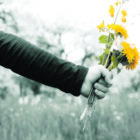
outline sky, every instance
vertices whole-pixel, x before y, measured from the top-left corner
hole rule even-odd
[[[21,12],[29,12],[37,16],[45,22],[48,23],[52,23],[60,21],[62,22],[69,21],[69,23],[73,23],[78,26],[83,26],[83,28],[84,28],[96,27],[103,19],[108,22],[110,18],[108,11],[110,4],[114,4],[113,3],[118,0],[18,0],[18,2],[17,4],[17,0],[7,0],[7,6],[12,7],[9,3],[9,1],[14,1],[13,5],[15,5],[17,9],[17,7],[19,7]],[[125,3],[125,7],[122,7],[127,10],[128,14],[129,24],[133,24],[132,23],[136,24],[136,22],[140,22],[140,8],[139,10],[140,1],[138,0],[129,0],[129,1]],[[24,4],[24,9],[20,9],[23,7]]]
[[[88,30],[93,29],[104,20],[106,25],[107,24],[113,22],[108,12],[109,6],[115,2],[115,0],[35,0],[30,0],[30,5],[32,6],[32,10],[42,19],[42,21],[46,23],[46,24],[51,23],[49,24],[56,22],[56,23],[65,24],[69,24],[75,27],[75,28],[79,28],[83,30]],[[140,27],[140,10],[139,6],[140,4],[140,0],[128,0],[130,1],[126,2],[122,9],[125,9],[128,13],[127,19],[127,23],[124,25],[128,31],[129,39],[128,37],[128,42],[133,43],[134,43],[139,50],[140,52],[140,43],[139,39]],[[71,57],[74,58],[75,54],[73,53],[72,52]],[[118,19],[118,23],[120,22]],[[82,51],[81,49],[81,53],[82,55]],[[69,59],[72,60],[71,58]]]
[[[77,29],[86,30],[88,31],[92,29],[96,29],[96,26],[100,24],[104,19],[105,23],[105,24],[112,23],[113,21],[110,17],[109,13],[108,12],[110,4],[114,4],[113,3],[118,0],[18,0],[18,4],[16,0],[7,0],[7,6],[12,9],[13,8],[19,9],[20,12],[24,14],[25,13],[29,13],[33,15],[39,20],[45,24],[47,25],[51,25],[55,23],[57,24],[64,25],[69,25]],[[139,39],[140,27],[140,10],[139,6],[140,4],[140,0],[129,0],[129,1],[125,3],[124,7],[121,8],[124,9],[128,12],[127,21],[127,22],[124,26],[127,28],[129,37],[127,42],[134,43],[139,50],[140,52],[140,43]],[[9,4],[9,1],[15,1],[11,3],[14,5],[13,6]],[[120,22],[118,19],[118,23]]]
[[[113,22],[110,17],[108,13],[109,6],[115,2],[115,0],[19,0],[22,1],[24,5],[25,3],[28,11],[40,18],[44,23],[49,24],[53,23],[64,24],[68,24],[75,27],[75,28],[79,28],[83,30],[89,30],[92,28],[94,28],[104,20],[106,24]],[[121,8],[125,9],[128,13],[128,16],[127,21],[128,21],[125,26],[127,27],[129,36],[129,41],[135,43],[138,48],[140,49],[139,37],[140,27],[139,28],[140,22],[140,7],[139,9],[140,1],[138,0],[129,0],[129,1],[125,3],[124,7]]]
[[[108,14],[108,10],[111,3],[112,4],[116,1],[114,0],[27,0],[30,1],[31,10],[33,13],[33,11],[37,13],[44,21],[48,22],[48,19],[50,22],[54,22],[60,20],[69,20],[70,22],[74,22],[84,24],[86,24],[90,26],[92,25],[95,26],[101,22],[104,18],[108,20],[110,18]],[[139,7],[140,1],[138,0],[128,0],[130,1],[126,2],[123,8],[124,8],[127,10],[129,18],[129,22],[132,23],[132,21],[135,17],[136,22],[138,21],[138,17],[136,20],[136,16],[140,15],[140,11]],[[25,0],[21,0],[23,1]]]

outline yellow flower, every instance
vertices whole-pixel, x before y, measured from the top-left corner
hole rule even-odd
[[[100,30],[104,29],[104,21],[99,25],[96,27]]]
[[[129,38],[128,37],[128,34],[126,29],[122,26],[117,24],[109,24],[111,25],[107,25],[108,29],[114,30],[116,33],[121,33],[121,36],[122,34],[125,39]]]
[[[121,11],[121,12],[124,17],[127,16],[127,12],[124,10]]]
[[[125,56],[126,56],[129,64],[126,65],[126,69],[131,69],[131,70],[135,69],[138,64],[139,60],[139,53],[136,47],[132,48],[129,43],[128,43],[124,41],[120,44],[123,46],[123,51],[122,51]]]
[[[109,14],[110,12],[111,17],[114,17],[115,10],[113,6],[114,5],[110,5]]]
[[[115,5],[117,6],[122,3],[120,2],[115,2]]]
[[[139,60],[139,53],[136,47],[133,49],[134,55],[135,53],[134,60],[132,61],[133,62],[127,65],[126,66],[127,69],[131,69],[131,70],[135,69],[138,64]]]
[[[121,19],[124,24],[126,21],[126,17],[124,15]]]
[[[123,52],[124,56],[125,54],[129,63],[133,63],[132,62],[134,58],[134,54],[133,52],[132,54],[133,50],[130,45],[130,44],[125,41],[124,40],[121,44],[123,48],[122,54]]]

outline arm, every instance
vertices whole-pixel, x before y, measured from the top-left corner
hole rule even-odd
[[[46,85],[58,88],[63,91],[69,93],[70,93],[76,96],[80,95],[80,93],[81,87],[88,71],[88,69],[84,67],[75,65],[72,63],[63,60],[58,58],[51,54],[43,50],[38,48],[34,45],[24,40],[13,35],[2,32],[0,32],[0,65],[10,69],[14,72],[31,79],[42,83]]]

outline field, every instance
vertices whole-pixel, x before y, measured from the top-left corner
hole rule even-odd
[[[139,104],[140,106],[140,101],[138,101],[138,94],[123,96],[126,94],[120,94],[122,95],[109,96],[105,99],[97,102],[96,110],[91,121],[90,122],[89,129],[83,133],[81,129],[81,124],[79,120],[80,113],[82,112],[85,103],[78,102],[79,98],[68,100],[72,98],[68,94],[66,99],[62,98],[62,96],[58,96],[57,98],[53,99],[42,98],[38,104],[34,105],[29,104],[19,105],[17,97],[9,97],[5,100],[0,100],[0,139],[3,140],[56,140],[54,139],[61,140],[139,140],[140,136],[139,130],[140,126],[140,120],[139,122],[140,115],[140,111]]]

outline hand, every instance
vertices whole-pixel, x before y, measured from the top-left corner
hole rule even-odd
[[[113,77],[111,73],[111,72],[108,71],[105,67],[101,65],[99,65],[89,68],[89,70],[82,85],[81,90],[81,95],[85,96],[83,97],[88,97],[90,90],[93,84],[94,84],[95,90],[96,91],[94,91],[98,99],[101,99],[105,97],[105,93],[107,93],[109,89],[112,85],[111,80]]]

